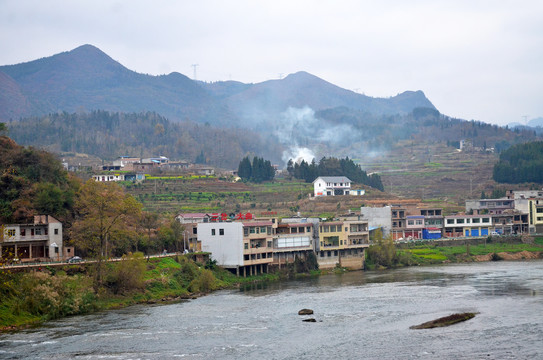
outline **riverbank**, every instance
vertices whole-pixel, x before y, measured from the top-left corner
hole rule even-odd
[[[276,273],[241,278],[217,266],[211,260],[204,263],[196,262],[188,256],[181,255],[174,258],[143,259],[143,256],[127,258],[117,263],[106,263],[106,274],[101,285],[97,287],[94,266],[68,265],[61,269],[45,268],[41,270],[28,273],[11,274],[4,272],[0,273],[0,331],[13,331],[39,325],[48,320],[145,303],[152,304],[173,302],[199,297],[216,290],[235,287],[250,283],[272,281],[301,276],[316,276],[326,273],[317,269],[303,274],[295,273],[294,268]],[[394,250],[398,258],[404,260],[396,267],[484,261],[536,259],[543,258],[543,248],[538,244],[519,244],[495,243],[478,245],[440,246],[436,244],[420,244],[405,248]],[[341,273],[345,270],[337,268],[328,272]]]
[[[174,258],[145,259],[142,255],[135,255],[114,263],[105,263],[105,275],[99,284],[96,279],[96,265],[77,264],[66,266],[60,269],[44,267],[39,271],[23,273],[10,273],[4,270],[0,274],[0,331],[11,331],[39,325],[46,321],[69,316],[85,314],[104,310],[120,308],[136,304],[170,302],[202,296],[218,289],[229,288],[256,281],[274,281],[279,279],[279,274],[266,274],[254,277],[240,278],[208,261],[201,263],[195,261],[188,255],[180,255]]]

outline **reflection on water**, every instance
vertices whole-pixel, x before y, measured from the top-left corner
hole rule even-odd
[[[543,331],[543,261],[527,262],[499,262],[411,268],[378,272],[356,272],[276,283],[254,284],[235,290],[218,292],[195,300],[160,306],[139,306],[51,322],[40,328],[0,336],[0,359],[70,359],[74,358],[91,359],[168,359],[172,358],[263,359],[398,358],[402,359],[423,358],[498,359],[543,358],[540,336]],[[453,313],[466,311],[479,313],[474,319],[450,327],[427,330],[409,330],[410,326]],[[302,308],[313,308],[316,323],[305,323],[297,313]]]

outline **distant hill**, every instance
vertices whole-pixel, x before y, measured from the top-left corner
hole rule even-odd
[[[339,107],[345,107],[377,115],[388,114],[406,114],[418,107],[426,107],[435,109],[432,103],[427,99],[422,91],[408,91],[391,98],[373,98],[348,90],[339,87],[306,72],[301,71],[290,75],[280,80],[271,80],[252,85],[223,87],[224,90],[231,90],[222,93],[222,97],[225,101],[230,111],[240,119],[242,123],[249,122],[250,124],[266,122],[276,119],[289,108],[301,108],[308,107],[316,111]],[[209,85],[203,82],[202,87],[214,93],[219,85],[215,83]]]
[[[224,113],[216,108],[218,104],[210,94],[184,75],[177,73],[161,76],[151,76],[137,73],[129,70],[92,45],[83,45],[71,51],[29,62],[15,65],[1,66],[0,71],[7,75],[0,78],[0,88],[11,87],[15,98],[20,102],[25,99],[31,104],[23,109],[22,116],[36,116],[65,111],[70,112],[90,111],[98,109],[112,111],[132,112],[155,111],[177,120],[189,119],[200,120],[210,117],[224,118]],[[0,120],[8,120],[18,113],[10,105],[0,110]],[[20,94],[15,92],[16,86],[20,89]]]
[[[391,98],[373,98],[343,89],[306,72],[298,72],[280,80],[271,80],[256,84],[246,84],[234,81],[207,83],[194,81],[179,73],[159,76],[140,74],[128,69],[97,48],[91,45],[83,45],[73,50],[22,64],[0,66],[0,120],[4,121],[29,116],[38,116],[65,111],[70,113],[97,110],[104,110],[116,112],[156,112],[174,121],[188,120],[222,126],[229,125],[245,127],[249,124],[256,124],[274,119],[290,107],[297,108],[308,107],[316,111],[342,106],[375,114],[407,114],[417,107],[435,108],[421,91],[403,93]]]

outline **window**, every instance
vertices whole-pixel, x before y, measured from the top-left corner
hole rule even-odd
[[[408,225],[414,225],[414,220],[409,220],[407,221]]]
[[[20,229],[20,234],[21,236],[25,236],[25,232],[26,232],[24,228],[22,229]]]
[[[454,219],[447,219],[447,224],[454,224]]]
[[[244,249],[248,249],[248,243],[245,243],[244,245]]]
[[[214,236],[216,235],[215,230],[216,229],[211,229],[211,235]]]
[[[457,219],[457,224],[464,224],[464,219],[463,218],[461,219]]]
[[[472,221],[472,223],[480,223],[480,218],[473,218]]]
[[[16,233],[16,230],[14,229],[8,229],[7,232],[7,236],[10,237],[14,237]]]
[[[250,227],[249,230],[250,234],[254,234],[255,232],[255,228],[254,227]]]
[[[423,221],[421,220],[416,220],[416,224],[418,225],[422,225]]]
[[[299,233],[304,233],[304,227],[299,227],[298,230]]]
[[[38,228],[36,229],[35,230],[35,235],[41,235],[42,233],[41,229],[42,230],[43,229]]]
[[[490,223],[490,218],[482,218],[482,222],[485,223]]]
[[[293,233],[293,234],[298,232],[298,228],[294,227],[292,228],[291,229],[291,233]]]
[[[272,241],[268,241],[267,243],[267,247],[270,248],[272,247]]]
[[[219,229],[219,235],[224,235],[224,229],[220,228],[222,229]]]
[[[336,232],[336,226],[335,225],[331,225],[330,228],[330,232]]]
[[[197,227],[193,227],[192,232],[195,236],[197,233]]]
[[[249,229],[246,227],[244,227],[244,236],[248,236],[249,234]]]

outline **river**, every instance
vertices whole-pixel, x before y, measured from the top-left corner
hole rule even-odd
[[[219,291],[207,296],[174,304],[137,306],[49,322],[38,328],[0,335],[0,359],[366,359],[543,359],[543,260],[520,262],[492,262],[409,268],[377,272],[357,272],[263,285],[237,290]],[[478,312],[477,316],[471,320],[448,327],[414,331],[408,327],[458,312]],[[307,317],[296,314],[303,308],[313,308],[315,323],[301,321]]]

